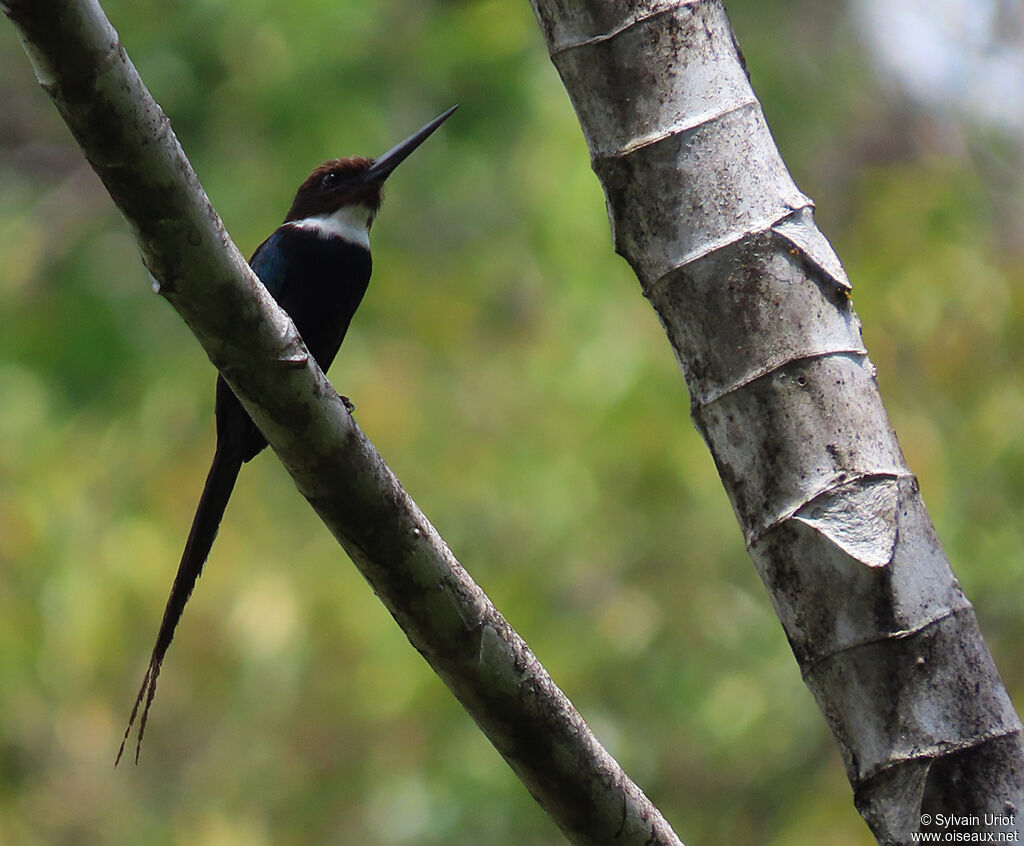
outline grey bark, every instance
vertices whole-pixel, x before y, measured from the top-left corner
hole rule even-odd
[[[707,0],[531,0],[552,57],[576,110],[606,199],[616,249],[633,267],[673,346],[691,395],[693,420],[708,444],[746,540],[805,678],[839,744],[857,806],[881,844],[907,843],[919,828],[950,832],[949,814],[964,817],[952,826],[966,832],[1020,832],[1024,801],[1024,748],[1021,725],[982,638],[975,615],[947,562],[884,410],[840,261],[813,221],[813,203],[795,187],[773,142],[721,2]]]
[[[445,682],[545,810],[574,844],[680,844],[666,821],[603,748],[524,643],[474,583],[362,433],[304,347],[293,326],[251,272],[209,202],[159,106],[152,100],[96,0],[2,0],[0,6],[17,28],[39,79],[134,231],[157,290],[179,312],[258,424],[303,493],[352,559],[413,644]]]

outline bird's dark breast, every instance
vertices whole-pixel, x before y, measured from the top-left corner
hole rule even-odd
[[[282,228],[257,251],[250,263],[277,302],[291,317],[311,354],[324,372],[329,368],[343,340],[353,316],[365,293],[371,273],[371,257],[368,249],[336,237],[326,238],[313,231]],[[218,438],[226,438],[237,445],[244,461],[248,461],[266,447],[266,441],[223,379],[218,377],[216,405]]]
[[[281,248],[287,270],[279,290],[270,289],[279,304],[289,313],[308,348],[323,370],[328,369],[346,333],[351,320],[365,293],[371,273],[370,250],[337,237],[325,238],[314,232],[299,230],[290,232],[282,241]]]

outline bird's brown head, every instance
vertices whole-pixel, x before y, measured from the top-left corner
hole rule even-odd
[[[367,181],[366,175],[375,160],[362,157],[349,157],[325,162],[316,168],[299,188],[285,222],[295,221],[309,218],[327,216],[346,206],[364,206],[374,215],[381,207],[383,180],[373,179]]]
[[[458,108],[454,105],[408,138],[378,158],[348,157],[325,162],[315,169],[299,188],[285,222],[291,222],[326,217],[348,207],[365,208],[372,218],[380,208],[382,197],[381,193],[384,182],[399,164],[403,161]]]

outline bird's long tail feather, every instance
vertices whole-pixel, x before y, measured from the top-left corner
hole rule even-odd
[[[220,523],[243,461],[235,450],[227,448],[219,442],[210,468],[165,610],[151,658],[133,707],[115,762],[115,767],[123,755],[132,728],[141,709],[135,759],[138,764],[147,717],[154,698],[157,680],[163,659],[172,640],[175,630],[213,544]]]

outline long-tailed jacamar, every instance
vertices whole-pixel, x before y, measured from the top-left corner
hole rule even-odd
[[[371,273],[369,230],[382,202],[382,185],[395,168],[454,112],[454,106],[376,160],[354,156],[321,163],[300,186],[284,222],[257,249],[248,263],[280,306],[290,315],[307,347],[323,371],[329,369],[366,290]],[[216,449],[166,607],[149,663],[116,759],[120,759],[141,706],[136,756],[137,761],[162,662],[184,609],[210,551],[240,468],[268,444],[222,376],[216,382]]]

